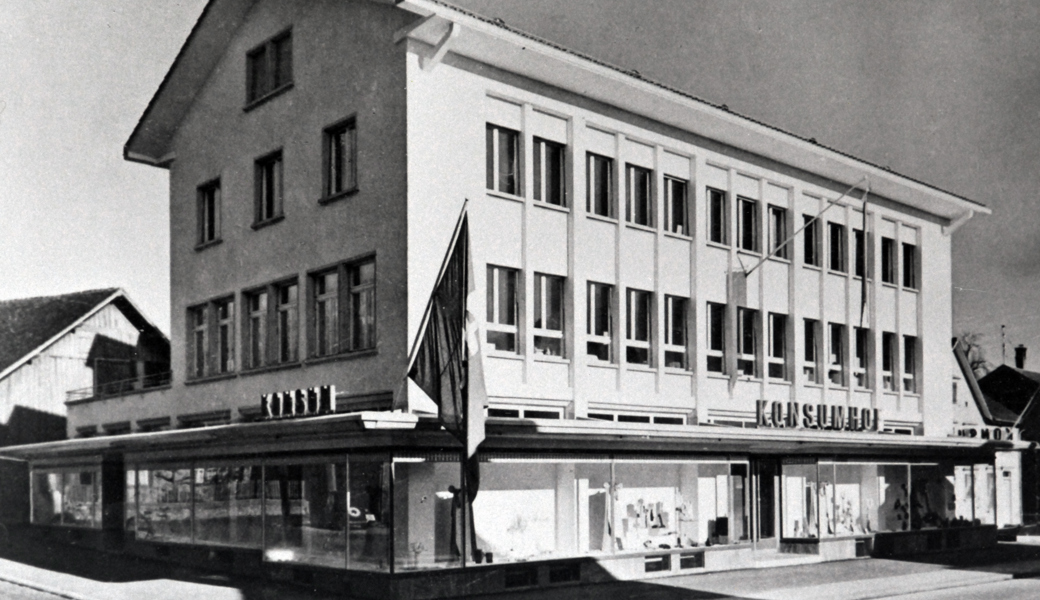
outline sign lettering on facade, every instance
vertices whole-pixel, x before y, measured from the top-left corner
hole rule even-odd
[[[327,385],[318,387],[271,393],[262,395],[261,402],[262,418],[267,419],[273,419],[332,414],[336,412],[336,394],[334,385]]]
[[[759,427],[774,428],[835,430],[833,431],[858,431],[877,432],[882,428],[879,409],[873,409],[822,404],[802,404],[795,402],[757,400],[757,423]]]
[[[995,440],[998,441],[1011,441],[1017,439],[1016,430],[1011,427],[991,426],[978,426],[976,427],[964,427],[956,429],[956,436],[963,437]]]

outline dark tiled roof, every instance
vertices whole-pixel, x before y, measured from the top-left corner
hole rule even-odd
[[[1030,402],[1040,389],[1040,373],[1028,371],[1005,365],[1001,365],[977,381],[988,406],[995,420],[1001,421],[1016,422],[1027,408]]]
[[[2,371],[46,342],[82,317],[119,289],[116,288],[85,291],[62,295],[0,301],[0,371]]]

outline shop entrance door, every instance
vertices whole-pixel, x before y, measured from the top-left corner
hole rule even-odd
[[[777,544],[776,517],[778,508],[777,495],[777,481],[779,474],[777,459],[758,459],[753,461],[753,502],[755,517],[754,530],[757,547],[762,548],[775,548]]]

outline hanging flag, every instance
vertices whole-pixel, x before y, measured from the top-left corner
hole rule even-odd
[[[869,184],[863,195],[863,216],[862,229],[863,247],[857,249],[861,255],[857,257],[857,261],[863,260],[863,276],[861,282],[861,295],[860,326],[862,329],[867,299],[868,276],[870,264],[869,260],[870,252],[868,248],[872,249],[871,239],[868,233],[867,209],[869,189]]]
[[[440,275],[428,304],[418,348],[415,352],[408,375],[439,407],[439,417],[444,427],[464,445],[467,461],[475,456],[477,448],[484,438],[484,409],[486,397],[480,348],[479,321],[468,307],[476,292],[473,281],[472,259],[469,251],[468,218],[464,208]],[[470,496],[475,495],[475,490],[470,490]]]

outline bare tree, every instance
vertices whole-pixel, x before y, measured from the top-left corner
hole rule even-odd
[[[971,369],[977,378],[981,378],[993,370],[994,366],[986,357],[982,344],[984,335],[980,333],[970,332],[962,332],[958,338],[966,355]]]

